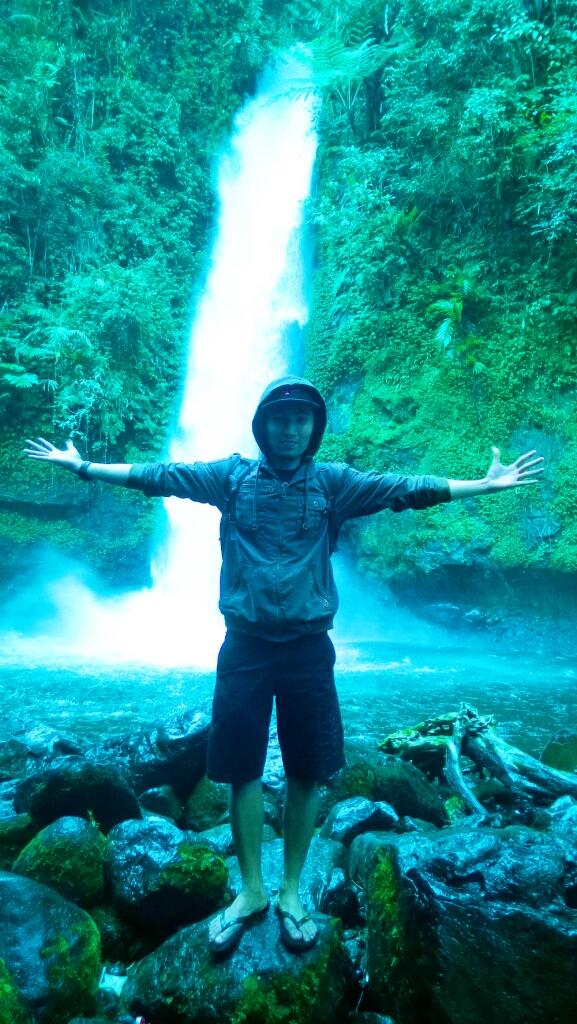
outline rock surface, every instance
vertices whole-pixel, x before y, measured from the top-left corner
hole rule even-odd
[[[448,1024],[481,1024],[492,1019],[514,1024],[567,1024],[573,1017],[577,996],[577,911],[571,907],[575,875],[574,853],[553,833],[543,833],[522,826],[496,830],[451,828],[435,835],[406,835],[394,838],[376,834],[359,836],[351,846],[351,870],[366,890],[368,906],[368,994],[375,1008],[409,1024],[427,1020],[442,1020]]]
[[[127,1010],[144,1015],[147,1020],[169,1021],[173,1024],[205,1024],[209,1021],[256,1021],[260,1024],[276,1024],[281,1021],[303,1024],[334,1024],[345,996],[347,971],[340,940],[339,923],[327,918],[319,917],[320,937],[316,948],[296,956],[286,951],[280,942],[278,923],[272,909],[267,917],[246,930],[237,949],[230,957],[221,961],[212,959],[207,949],[207,926],[204,922],[182,929],[134,968],[122,993],[122,1004]]]
[[[101,902],[104,896],[104,862],[106,843],[105,837],[94,825],[82,818],[63,817],[40,831],[20,853],[14,862],[13,871],[25,875],[53,888],[66,898],[86,908]]]
[[[167,819],[157,818],[144,821],[127,821],[116,826],[109,835],[106,859],[106,873],[114,905],[119,912],[132,922],[154,931],[167,933],[180,925],[201,919],[217,908],[223,899],[228,878],[226,864],[216,853],[202,844],[194,833],[184,833]]]
[[[98,931],[87,913],[44,885],[18,875],[2,871],[0,875],[0,955],[11,978],[17,987],[21,1001],[36,1024],[68,1024],[71,1015],[81,1013],[89,1014],[94,1010],[100,963],[100,945]]]
[[[129,818],[138,818],[142,815],[135,794],[121,770],[113,764],[98,762],[90,758],[70,756],[56,759],[45,768],[29,776],[18,785],[13,805],[17,811],[27,811],[39,822],[46,824],[64,816],[93,817],[101,828],[106,831],[119,822]]]

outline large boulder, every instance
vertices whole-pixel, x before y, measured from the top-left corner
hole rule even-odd
[[[347,981],[346,961],[341,942],[340,924],[329,918],[317,917],[320,931],[319,941],[313,949],[296,955],[285,950],[280,941],[278,922],[272,910],[267,916],[247,929],[234,953],[224,960],[213,960],[208,952],[206,921],[179,931],[133,969],[122,993],[122,1006],[131,1012],[143,1014],[147,1020],[169,1021],[173,1024],[192,1024],[211,1021],[257,1022],[261,1024],[277,1024],[281,1021],[303,1024],[334,1024],[343,1002]]]
[[[36,1024],[66,1024],[74,1014],[93,1013],[100,969],[100,946],[98,930],[87,913],[46,886],[19,875],[3,872],[0,876],[0,956],[11,979],[18,990],[21,1001]]]
[[[111,763],[101,763],[90,758],[69,756],[55,759],[47,766],[22,781],[17,787],[14,800],[16,811],[26,811],[42,824],[48,824],[64,816],[80,816],[94,819],[103,830],[107,831],[114,825],[128,818],[141,818],[141,811],[134,792],[120,768]]]
[[[475,830],[455,827],[436,834],[409,834],[394,838],[370,832],[355,839],[351,847],[351,871],[366,891],[368,906],[368,996],[373,1007],[408,1024],[441,1020],[446,1024],[481,1024],[492,1019],[514,1024],[564,1024],[573,1019],[577,1000],[577,913],[570,899],[575,881],[574,852],[555,835],[519,826],[498,830]]]
[[[13,871],[27,876],[52,887],[68,899],[84,907],[90,907],[102,901],[104,893],[104,861],[106,845],[105,838],[95,825],[82,818],[63,817],[40,831],[19,854],[13,865]]]
[[[201,919],[217,908],[222,902],[228,879],[228,872],[224,860],[200,841],[195,833],[184,833],[166,818],[150,819],[143,821],[127,821],[115,827],[109,835],[106,862],[106,871],[113,903],[117,910],[129,920],[148,929],[166,934],[180,925]]]

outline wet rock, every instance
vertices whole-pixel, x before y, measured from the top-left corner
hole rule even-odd
[[[38,831],[38,826],[28,813],[17,813],[13,810],[13,806],[0,805],[0,866],[0,870],[11,870],[15,858]],[[6,813],[1,813],[5,809]]]
[[[577,732],[568,730],[563,730],[552,737],[546,745],[541,755],[541,761],[550,767],[563,771],[573,772],[577,771]]]
[[[210,720],[204,713],[190,711],[164,723],[160,723],[151,729],[144,729],[123,737],[110,739],[93,748],[93,758],[121,766],[137,793],[163,785],[170,785],[179,799],[186,799],[206,771],[206,753]]]
[[[22,730],[7,740],[0,743],[0,770],[12,778],[18,778],[24,775],[26,771],[37,767],[39,762],[50,757],[72,754],[76,755],[81,754],[87,745],[84,741],[73,735],[57,731],[46,725],[41,724]]]
[[[104,896],[104,861],[106,841],[102,833],[92,824],[82,818],[72,817],[63,817],[40,831],[19,854],[13,865],[13,871],[50,886],[66,898],[86,908],[99,903]]]
[[[27,811],[40,823],[47,824],[61,817],[70,816],[93,817],[105,832],[118,822],[131,818],[141,818],[141,812],[135,795],[119,768],[111,764],[102,764],[82,758],[67,757],[57,759],[44,769],[23,780],[17,787],[14,804],[17,811]]]
[[[0,1024],[32,1024],[32,1019],[20,995],[18,988],[3,959],[0,957]]]
[[[346,985],[346,963],[340,940],[341,933],[339,922],[319,916],[320,938],[315,948],[295,956],[284,949],[279,938],[278,920],[271,909],[266,917],[246,930],[237,949],[225,960],[213,960],[207,948],[207,923],[202,922],[181,930],[135,967],[122,993],[122,1007],[152,1020],[170,1020],[172,1024],[192,1024],[210,1021],[257,1021],[261,1024],[274,1024],[281,1020],[309,1024],[334,1024],[343,1002]]]
[[[555,835],[520,827],[489,831],[454,827],[433,835],[389,837],[370,833],[356,838],[351,847],[351,871],[366,891],[368,906],[368,995],[374,1008],[410,1024],[428,1020],[442,1020],[448,1024],[483,1024],[488,1020],[501,1020],[511,1024],[565,1024],[573,1017],[577,990],[577,912],[564,901],[572,854]]]
[[[221,856],[225,858],[233,856],[235,851],[234,842],[230,825],[226,824],[222,824],[209,829],[206,829],[202,832],[196,833],[197,838],[216,852]],[[275,832],[269,825],[264,825],[262,837],[264,843],[270,842],[278,838]]]
[[[197,831],[203,831],[216,825],[228,811],[229,795],[229,787],[223,784],[215,783],[205,775],[196,785],[185,805],[182,820],[183,827]]]
[[[449,818],[438,791],[415,766],[394,756],[382,754],[367,744],[346,744],[346,766],[334,778],[330,794],[332,805],[350,797],[363,797],[374,802],[384,801],[392,806],[397,814],[402,816],[409,815],[440,826],[447,825]]]
[[[22,1002],[36,1024],[67,1024],[73,1014],[93,1012],[100,968],[100,948],[98,930],[87,913],[46,886],[19,875],[3,872],[0,876],[0,956],[17,988]]]
[[[227,868],[222,858],[202,844],[195,833],[184,833],[166,819],[157,818],[144,821],[127,821],[116,826],[109,835],[106,862],[106,872],[114,905],[119,912],[135,923],[153,931],[166,933],[183,924],[198,920],[206,916],[221,904],[228,878]]]
[[[139,802],[142,808],[147,811],[164,816],[175,822],[179,822],[182,816],[183,808],[181,803],[176,796],[171,786],[167,785],[163,785],[146,790],[139,795]]]
[[[367,831],[388,831],[400,827],[400,819],[392,807],[384,802],[374,802],[362,797],[352,797],[333,806],[320,832],[322,838],[331,839],[342,843],[347,847],[357,835]]]

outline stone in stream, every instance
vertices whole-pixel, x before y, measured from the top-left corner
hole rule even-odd
[[[63,817],[41,830],[20,853],[14,862],[13,871],[50,886],[68,899],[86,908],[102,902],[104,895],[104,863],[106,844],[105,836],[91,823],[82,818],[72,817]]]
[[[387,831],[399,828],[400,820],[393,808],[385,802],[374,802],[362,797],[352,797],[333,806],[320,831],[320,837],[337,841],[348,847],[357,835],[369,831]]]
[[[196,833],[183,832],[169,821],[160,817],[141,821],[126,821],[116,826],[109,835],[106,859],[106,873],[114,907],[130,921],[149,930],[166,935],[181,925],[195,921],[205,917],[220,906],[224,896],[229,874],[224,860],[205,845]]]
[[[197,783],[187,801],[184,809],[182,821],[183,827],[197,831],[202,831],[215,825],[223,816],[227,815],[229,804],[229,785],[214,782],[205,775]]]
[[[548,766],[562,771],[573,772],[577,771],[577,732],[568,730],[563,730],[553,735],[544,748],[540,756],[541,761]]]
[[[183,811],[183,807],[170,785],[161,785],[146,790],[139,795],[139,802],[145,816],[146,812],[167,817],[175,823],[180,823]]]
[[[419,769],[398,757],[384,754],[375,749],[372,745],[355,742],[346,744],[346,765],[333,779],[325,801],[325,809],[328,814],[329,806],[351,797],[362,797],[375,802],[383,801],[391,805],[397,815],[408,815],[441,826],[448,824],[449,818],[438,790],[425,777]]]
[[[351,872],[366,892],[368,908],[368,998],[372,1007],[408,1024],[420,1024],[424,1020],[442,1020],[447,1024],[484,1024],[489,1020],[518,1024],[568,1024],[574,1017],[577,1000],[577,911],[571,901],[575,877],[574,843],[564,843],[554,831],[541,832],[518,825],[502,829],[450,828],[436,834],[392,836],[367,833],[355,839],[351,847]]]
[[[73,1014],[93,1012],[100,968],[100,942],[97,928],[87,913],[46,886],[20,875],[0,872],[0,961],[20,996],[20,1000],[36,1024],[67,1024]],[[17,1010],[19,1005],[13,993],[9,995]]]
[[[210,721],[205,713],[194,711],[188,711],[167,722],[155,724],[152,728],[142,729],[127,735],[106,740],[91,749],[91,754],[96,760],[120,766],[137,794],[153,787],[170,785],[179,799],[187,799],[197,783],[206,772],[206,754]]]
[[[173,1024],[204,1024],[208,1021],[257,1021],[261,1024],[276,1024],[281,1021],[303,1024],[333,1024],[338,1019],[347,989],[349,969],[341,940],[341,927],[338,921],[318,915],[319,941],[313,949],[296,955],[288,952],[280,942],[278,919],[271,908],[268,914],[245,931],[237,948],[230,956],[221,960],[212,957],[207,947],[207,923],[203,922],[181,929],[131,971],[121,997],[121,1007],[152,1021],[169,1021]]]
[[[91,758],[69,756],[56,759],[18,784],[14,800],[16,811],[27,811],[40,823],[47,824],[63,816],[80,816],[93,819],[106,832],[114,825],[129,818],[141,818],[141,812],[134,792],[120,769],[113,764],[99,763]]]

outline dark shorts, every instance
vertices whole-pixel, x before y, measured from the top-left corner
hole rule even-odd
[[[277,727],[284,768],[288,777],[324,782],[343,766],[343,729],[334,680],[335,650],[327,633],[316,634],[281,643],[267,641],[244,634],[228,632],[219,654],[208,755],[208,776],[215,781],[231,783],[247,782],[262,777],[265,764],[273,702],[276,696]]]

